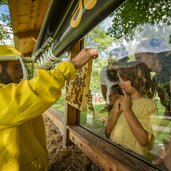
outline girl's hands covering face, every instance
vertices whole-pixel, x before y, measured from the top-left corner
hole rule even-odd
[[[124,91],[126,90],[121,90],[123,91],[123,95],[120,96],[119,100],[121,107],[123,111],[123,112],[127,110],[130,110],[131,108],[131,99],[129,95]]]

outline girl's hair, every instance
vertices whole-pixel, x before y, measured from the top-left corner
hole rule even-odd
[[[124,67],[121,66],[118,71],[119,76],[124,80],[130,80],[132,86],[142,95],[149,98],[153,98],[156,92],[156,88],[154,83],[151,78],[150,72],[148,66],[144,63],[136,61],[130,61],[132,62],[128,62]]]

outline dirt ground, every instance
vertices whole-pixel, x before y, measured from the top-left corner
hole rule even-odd
[[[47,139],[47,145],[49,156],[50,171],[101,171],[101,169],[96,165],[80,150],[74,145],[67,147],[63,147],[62,144],[62,135],[59,129],[52,123],[50,119],[49,120],[45,114],[44,117],[46,131]]]

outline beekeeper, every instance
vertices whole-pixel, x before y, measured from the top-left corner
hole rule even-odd
[[[76,69],[80,68],[87,63],[90,58],[96,58],[98,55],[97,49],[90,48],[88,49],[84,49],[74,58],[69,61],[60,63],[53,70],[41,70],[38,72],[38,76],[30,80],[27,80],[27,73],[20,53],[13,46],[0,45],[0,105],[1,109],[0,120],[0,171],[44,171],[48,170],[48,155],[45,142],[45,130],[43,120],[41,114],[60,98],[62,89],[66,80],[70,80],[74,78],[76,74]]]

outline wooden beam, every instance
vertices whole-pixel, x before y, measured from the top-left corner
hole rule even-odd
[[[9,8],[12,26],[13,34],[14,32],[14,43],[16,48],[25,56],[28,54],[31,54],[33,50],[40,30],[45,16],[51,1],[51,0],[25,0],[9,0]]]
[[[39,29],[38,31],[36,30],[37,31],[33,31],[21,32],[15,33],[14,36],[15,37],[19,39],[31,38],[34,39],[35,42],[37,38],[39,33]]]
[[[25,56],[25,54],[32,54],[33,49],[36,43],[36,40],[38,36],[39,32],[40,31],[30,31],[26,32],[23,32],[14,34],[14,40],[16,48]]]
[[[48,8],[51,1],[49,0],[27,0],[9,0],[9,6],[12,23],[12,27],[15,34],[16,33],[24,31],[24,32],[30,30],[39,30],[41,27],[45,16]]]
[[[69,134],[69,139],[77,146],[94,162],[103,170],[106,171],[152,171],[161,170],[161,166],[160,168],[156,166],[152,165],[152,163],[148,162],[144,162],[147,161],[140,158],[140,159],[128,152],[128,150],[125,150],[118,146],[110,144],[109,142],[105,141],[94,134],[79,126],[68,126]]]

